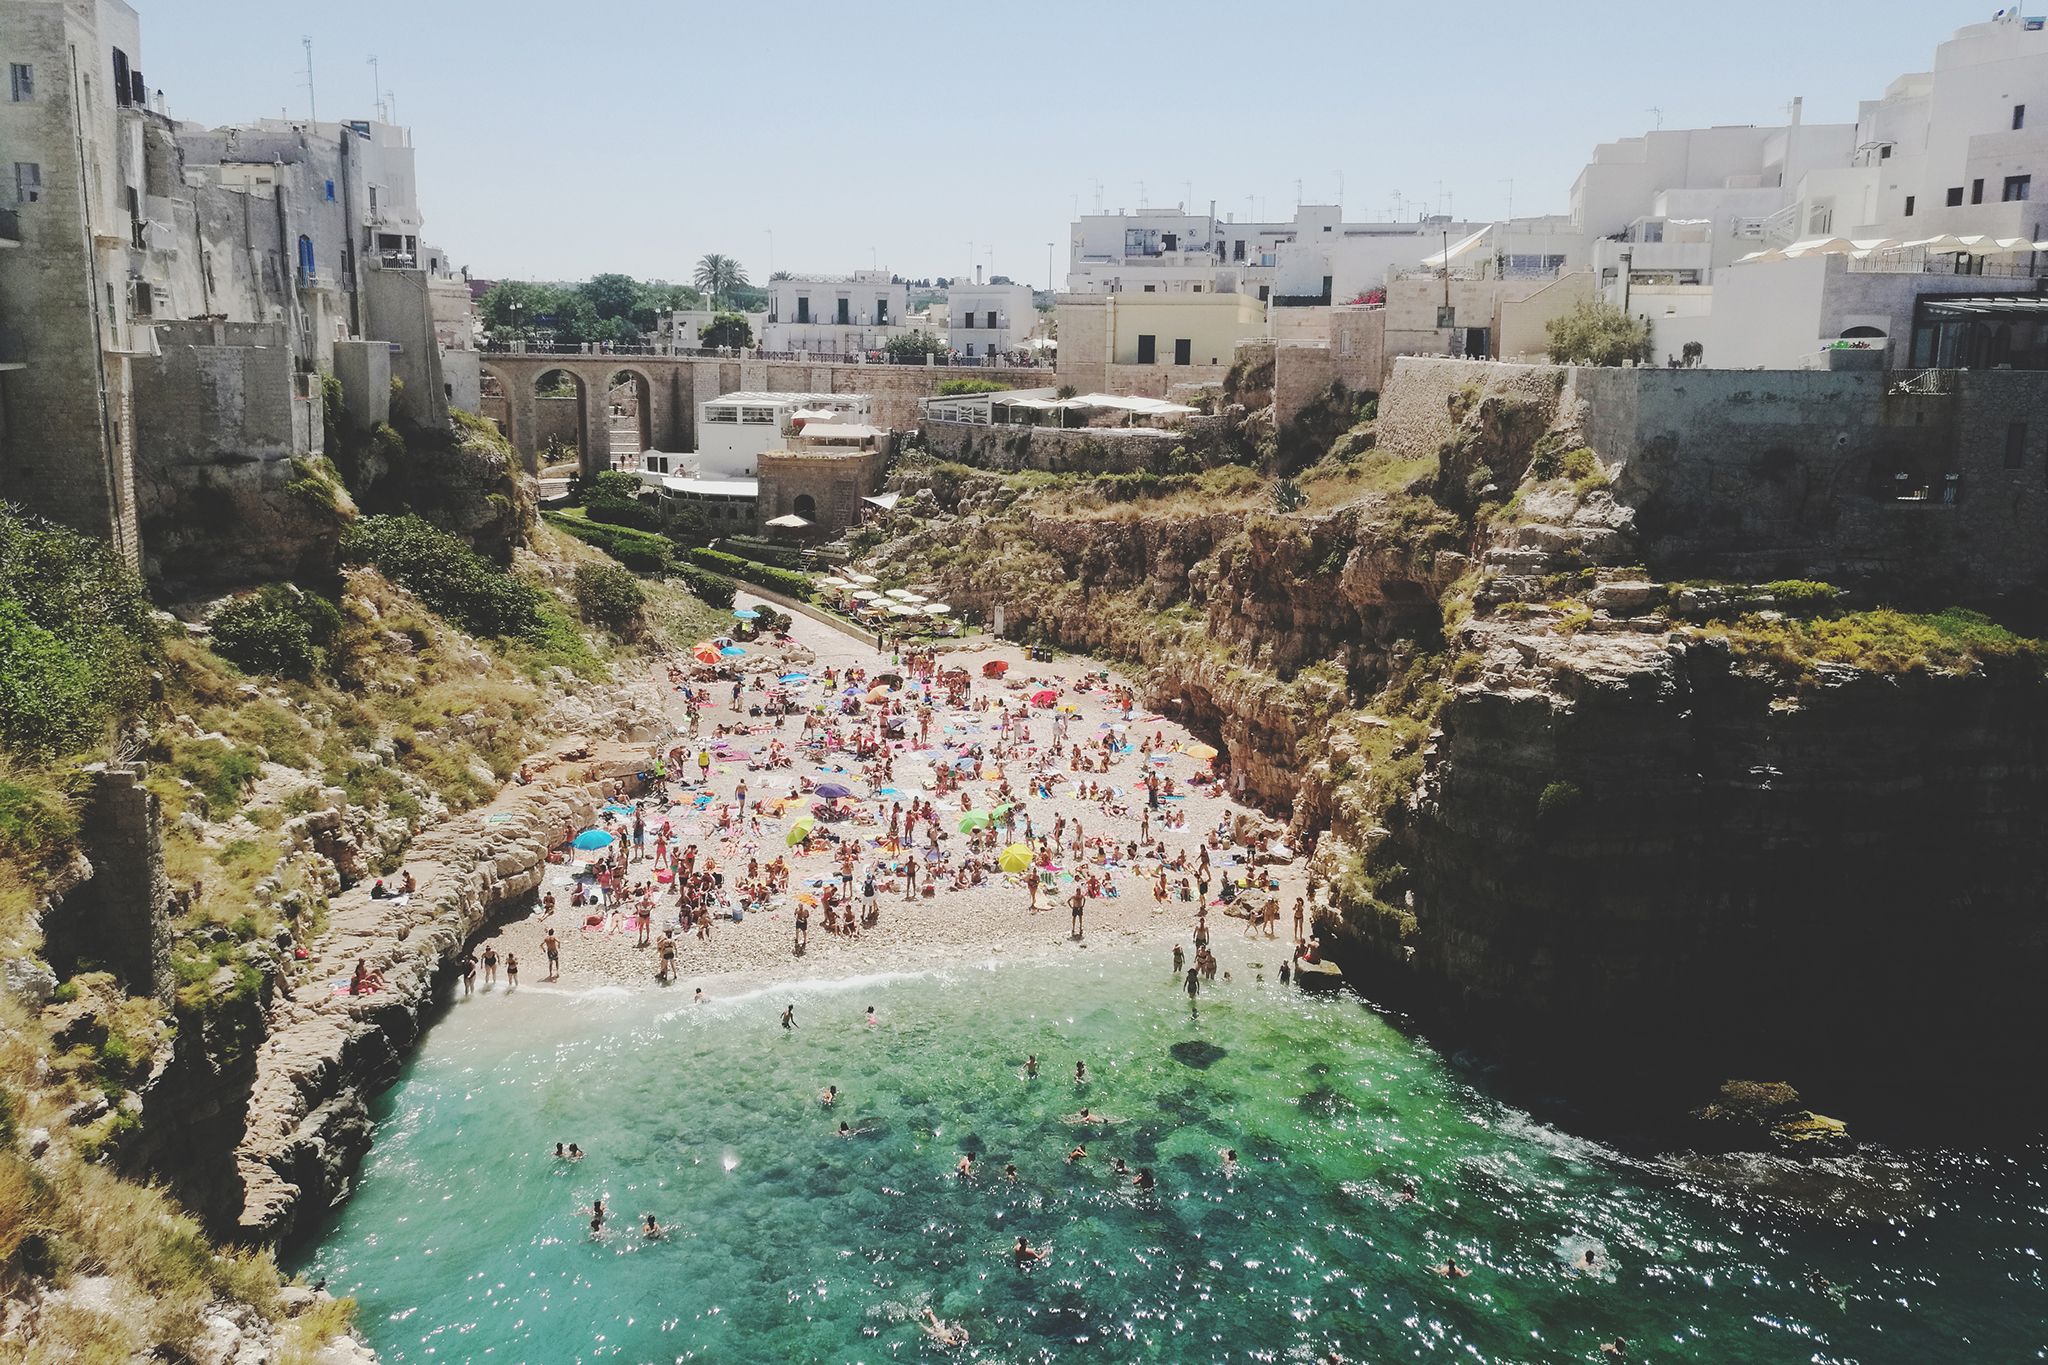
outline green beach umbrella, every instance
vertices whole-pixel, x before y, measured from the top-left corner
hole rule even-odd
[[[803,842],[816,824],[815,817],[807,815],[800,818],[793,823],[786,835],[785,844],[792,847]]]

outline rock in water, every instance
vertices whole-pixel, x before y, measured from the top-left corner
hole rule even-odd
[[[1177,1062],[1199,1069],[1207,1069],[1227,1055],[1227,1050],[1217,1045],[1201,1040],[1186,1040],[1172,1045],[1169,1052]]]

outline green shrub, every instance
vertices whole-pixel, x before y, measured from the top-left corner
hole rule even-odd
[[[246,671],[310,680],[324,665],[327,650],[341,629],[339,609],[324,599],[283,584],[273,584],[250,596],[239,598],[222,608],[210,622],[215,651]]]
[[[63,793],[38,782],[13,780],[4,772],[0,772],[0,855],[41,860],[52,849],[68,843],[77,833],[78,817]]]
[[[812,593],[811,581],[807,575],[760,564],[726,552],[705,548],[694,548],[689,553],[691,561],[699,566],[788,595],[802,601],[808,601]]]
[[[936,389],[937,396],[962,396],[1007,391],[1012,386],[985,379],[975,379],[957,378],[941,381]]]
[[[473,635],[507,637],[529,635],[539,631],[540,590],[491,565],[461,540],[412,515],[363,517],[344,534],[341,549],[346,560],[371,564],[416,595],[432,609]]]
[[[0,747],[25,755],[41,756],[76,751],[102,738],[116,719],[137,709],[148,694],[149,674],[159,654],[158,628],[140,579],[114,556],[107,544],[0,505]]]
[[[735,600],[737,588],[733,578],[686,563],[676,566],[676,573],[692,593],[711,606],[729,608]]]
[[[1582,801],[1583,793],[1578,786],[1568,781],[1553,781],[1545,786],[1539,796],[1537,806],[1538,821],[1550,821],[1561,817]]]
[[[639,625],[645,598],[638,582],[626,569],[614,565],[584,564],[575,568],[574,591],[579,611],[585,621],[601,626],[621,636],[632,635]]]
[[[545,512],[543,517],[549,524],[603,551],[636,573],[653,575],[670,571],[673,567],[673,546],[666,537],[627,527],[607,525],[559,512]]]
[[[1780,580],[1761,584],[1761,591],[1769,595],[1777,606],[1784,610],[1817,612],[1832,609],[1838,602],[1841,595],[1839,588],[1825,582],[1813,580]]]
[[[1296,511],[1307,505],[1308,497],[1297,481],[1290,478],[1280,478],[1273,483],[1270,494],[1273,507],[1276,511],[1284,513]]]

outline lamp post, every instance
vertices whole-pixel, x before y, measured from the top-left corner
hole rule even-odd
[[[1626,316],[1630,308],[1632,276],[1632,252],[1625,252],[1619,254],[1623,288],[1622,310]]]

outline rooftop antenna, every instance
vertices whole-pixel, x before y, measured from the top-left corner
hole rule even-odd
[[[1139,209],[1142,213],[1147,204],[1146,182],[1141,179],[1138,183],[1140,192],[1138,198]]]
[[[313,39],[309,35],[301,37],[305,55],[305,80],[308,88],[309,108],[309,120],[317,123],[317,103],[315,95],[313,58],[312,59]]]
[[[1303,197],[1303,183],[1300,178],[1296,178],[1295,182],[1296,188],[1296,203],[1298,209],[1301,205]]]
[[[1092,180],[1094,194],[1094,211],[1097,216],[1101,215],[1103,210],[1102,183],[1098,177]]]
[[[1652,114],[1655,121],[1654,127],[1661,129],[1662,119],[1662,112],[1661,107],[1654,107],[1654,106],[1645,111]]]
[[[397,123],[395,93],[386,89],[384,93],[383,113],[385,121],[394,125]]]
[[[1339,216],[1341,221],[1343,214],[1343,206],[1345,195],[1345,182],[1343,173],[1339,171],[1336,176],[1337,182],[1337,192],[1338,206],[1340,211]]]
[[[373,114],[379,121],[383,121],[382,92],[379,59],[375,53],[367,56],[367,65],[371,67],[373,78]]]

